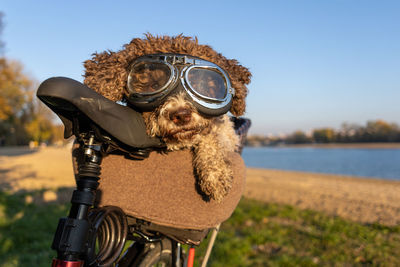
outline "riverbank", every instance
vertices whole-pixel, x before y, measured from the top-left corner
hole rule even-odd
[[[266,202],[292,205],[304,209],[309,209],[324,212],[331,215],[338,216],[355,221],[366,223],[379,223],[387,225],[398,225],[400,222],[400,182],[394,181],[323,174],[263,169],[248,168],[245,196],[249,198],[260,200]]]
[[[286,171],[248,168],[247,173],[246,197],[273,203],[289,204],[304,209],[310,209],[324,212],[331,215],[335,215],[352,220],[367,223],[377,222],[388,225],[400,224],[400,182],[375,179],[368,179],[333,175]],[[62,197],[53,193],[59,188],[73,188],[75,184],[72,171],[71,154],[67,148],[54,148],[50,147],[26,152],[19,150],[16,156],[12,149],[7,152],[14,156],[7,156],[0,152],[0,190],[15,192],[47,189],[42,201],[50,200],[69,201],[69,195]]]

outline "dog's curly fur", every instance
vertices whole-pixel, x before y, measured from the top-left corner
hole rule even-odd
[[[147,129],[149,135],[160,137],[166,142],[169,151],[187,148],[192,149],[194,171],[198,178],[198,183],[201,190],[208,197],[220,201],[229,191],[233,177],[228,154],[236,149],[238,144],[238,138],[234,132],[233,126],[227,115],[216,117],[205,117],[199,114],[193,105],[187,99],[184,93],[180,93],[171,96],[159,107],[155,111],[143,113]],[[165,36],[154,36],[147,33],[144,39],[135,38],[121,50],[117,52],[108,51],[93,54],[93,59],[85,61],[84,66],[86,70],[84,83],[91,88],[106,97],[114,101],[122,100],[127,93],[127,80],[130,63],[135,59],[143,55],[161,53],[174,53],[191,55],[215,63],[229,74],[235,93],[230,111],[234,116],[241,116],[245,111],[245,98],[248,91],[246,85],[250,82],[251,74],[248,69],[238,64],[236,60],[226,58],[212,49],[209,45],[199,45],[197,38],[186,37],[181,35],[175,37]]]

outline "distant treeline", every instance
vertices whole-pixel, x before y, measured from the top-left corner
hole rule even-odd
[[[281,144],[296,144],[319,143],[356,143],[379,142],[400,142],[400,127],[394,123],[389,123],[383,120],[378,120],[374,121],[368,121],[365,126],[361,126],[354,124],[350,124],[344,123],[340,129],[336,130],[332,128],[321,128],[312,130],[310,133],[306,133],[300,130],[285,136],[264,136],[258,135],[248,136],[246,142],[246,146],[269,146]]]

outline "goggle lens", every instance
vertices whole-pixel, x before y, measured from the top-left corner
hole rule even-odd
[[[129,90],[133,93],[153,93],[158,91],[164,87],[168,82],[171,76],[171,72],[168,66],[162,63],[150,62],[141,62],[132,67],[128,79],[128,86]]]
[[[192,68],[188,73],[188,82],[191,87],[194,91],[202,96],[213,99],[224,99],[227,92],[227,88],[225,80],[219,72],[205,68]]]

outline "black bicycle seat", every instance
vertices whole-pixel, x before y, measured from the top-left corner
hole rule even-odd
[[[85,85],[72,79],[63,77],[56,77],[45,80],[39,87],[36,96],[59,116],[65,126],[64,137],[67,138],[75,134],[74,130],[83,118],[88,118],[90,122],[95,124],[118,141],[130,147],[137,148],[158,147],[163,146],[159,139],[149,137],[146,133],[144,121],[140,113],[128,107],[116,103],[104,97]]]

